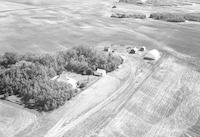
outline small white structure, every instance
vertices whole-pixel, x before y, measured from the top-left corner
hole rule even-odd
[[[73,87],[72,88],[76,89],[78,85],[78,81],[76,81],[76,80],[71,78],[66,75],[68,74],[62,73],[61,75],[53,77],[51,80],[55,80],[59,82],[64,82],[69,84]]]
[[[145,55],[144,59],[151,60],[158,60],[161,56],[160,52],[158,50],[154,49],[152,50],[151,50]]]
[[[147,0],[139,0],[135,2],[138,4],[145,4]]]
[[[106,76],[106,70],[102,69],[97,69],[94,73],[95,76],[103,76],[101,77]]]

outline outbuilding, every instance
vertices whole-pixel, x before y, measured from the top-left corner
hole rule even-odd
[[[78,81],[76,81],[76,80],[69,77],[68,77],[66,73],[62,73],[61,75],[56,76],[50,80],[55,80],[59,82],[64,82],[71,85],[72,87],[72,88],[76,89],[78,85]]]
[[[111,52],[112,51],[110,47],[104,47],[104,51],[109,52]]]
[[[158,60],[161,56],[160,52],[156,49],[152,49],[154,50],[150,50],[144,57],[144,59],[149,60]]]
[[[139,51],[145,51],[146,50],[146,46],[145,48],[144,46],[140,48]]]
[[[103,76],[101,77],[106,76],[106,70],[102,69],[97,69],[94,73],[95,76]]]
[[[139,0],[135,2],[139,5],[146,4],[144,3],[148,0]]]
[[[133,48],[128,52],[131,54],[136,54],[138,52],[138,48],[135,47]]]
[[[113,8],[118,8],[115,6],[115,5],[111,7]]]

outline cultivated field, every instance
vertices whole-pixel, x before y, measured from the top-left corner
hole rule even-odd
[[[65,0],[60,4],[59,3],[49,5],[49,4],[36,5],[32,4],[23,4],[18,1],[9,2],[0,0],[0,19],[1,23],[0,28],[0,46],[1,50],[0,53],[4,53],[6,51],[15,51],[20,53],[29,52],[50,52],[60,50],[74,46],[81,45],[96,45],[102,42],[108,42],[112,44],[130,44],[138,46],[157,47],[162,48],[168,46],[183,53],[189,54],[193,56],[200,56],[199,39],[200,31],[199,23],[190,22],[179,24],[169,23],[158,21],[154,21],[150,19],[141,20],[131,19],[122,19],[110,18],[110,16],[114,10],[142,12],[148,16],[152,12],[166,11],[175,12],[175,11],[182,12],[200,12],[199,4],[171,7],[161,7],[139,6],[132,4],[122,4],[124,3],[117,4],[111,0]],[[113,4],[117,5],[117,9],[112,9]]]
[[[200,134],[199,123],[200,109],[200,96],[199,92],[200,86],[199,87],[200,79],[200,73],[192,70],[179,63],[177,63],[176,59],[170,57],[160,65],[152,76],[148,78],[133,96],[126,105],[115,118],[112,122],[108,124],[106,128],[101,131],[100,136],[108,137],[129,136],[135,136],[140,137],[144,136],[149,137],[178,137],[182,136],[187,137],[193,136],[194,137],[198,137]]]
[[[25,129],[34,122],[36,122],[37,118],[36,115],[26,111],[21,108],[17,108],[16,106],[11,106],[7,104],[1,103],[0,101],[0,137],[13,137],[21,131],[23,131]]]

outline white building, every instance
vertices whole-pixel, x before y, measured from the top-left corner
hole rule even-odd
[[[147,0],[139,0],[135,2],[138,4],[145,4]]]
[[[76,89],[78,85],[78,81],[76,81],[76,80],[71,78],[67,76],[68,75],[64,73],[60,74],[62,75],[56,76],[50,80],[55,80],[59,82],[64,82],[71,85],[72,87],[72,88]]]
[[[106,70],[102,69],[97,69],[94,73],[94,75],[99,76],[103,76],[101,77],[106,76]]]
[[[158,60],[161,56],[160,52],[158,50],[154,49],[152,50],[151,50],[145,55],[144,59],[151,60]]]

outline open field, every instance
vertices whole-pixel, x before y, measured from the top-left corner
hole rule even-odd
[[[25,129],[34,122],[35,122],[37,118],[36,115],[33,114],[22,109],[23,108],[18,108],[15,106],[11,106],[0,102],[0,137],[13,137],[21,131],[23,131]]]
[[[183,53],[189,54],[193,56],[200,56],[199,45],[199,23],[188,22],[190,23],[176,24],[168,23],[157,21],[153,21],[149,19],[144,20],[126,19],[120,19],[110,18],[112,10],[113,1],[85,0],[81,1],[75,0],[66,0],[61,3],[63,4],[43,5],[38,5],[22,4],[15,2],[10,2],[0,1],[0,6],[1,10],[0,15],[0,19],[1,23],[0,28],[0,43],[1,53],[8,51],[15,51],[20,53],[29,52],[50,52],[60,50],[78,45],[95,45],[102,42],[108,42],[114,44],[127,44],[142,45],[150,47],[158,47],[162,48],[168,46]],[[131,4],[127,4],[119,3],[116,10],[124,10],[128,12],[134,9],[135,12],[142,12],[148,16],[151,12],[167,11],[171,8],[171,11],[184,12],[198,12],[200,9],[198,4],[192,6],[188,5],[175,7],[157,7],[153,8],[148,6],[144,7]]]
[[[136,136],[140,137],[144,136],[151,137],[176,137],[183,136],[187,137],[191,136],[198,137],[200,133],[199,127],[198,123],[199,123],[200,110],[199,109],[200,105],[199,98],[200,100],[199,88],[199,84],[200,73],[189,69],[182,65],[176,62],[176,60],[172,58],[168,58],[167,60],[161,63],[159,67],[153,75],[146,81],[143,84],[116,117],[107,126],[107,127],[102,129],[100,136],[106,137],[131,136]]]
[[[199,3],[199,1],[197,0],[118,0],[121,2],[136,4],[149,4],[155,6],[171,6],[186,5],[191,5],[193,3]]]

